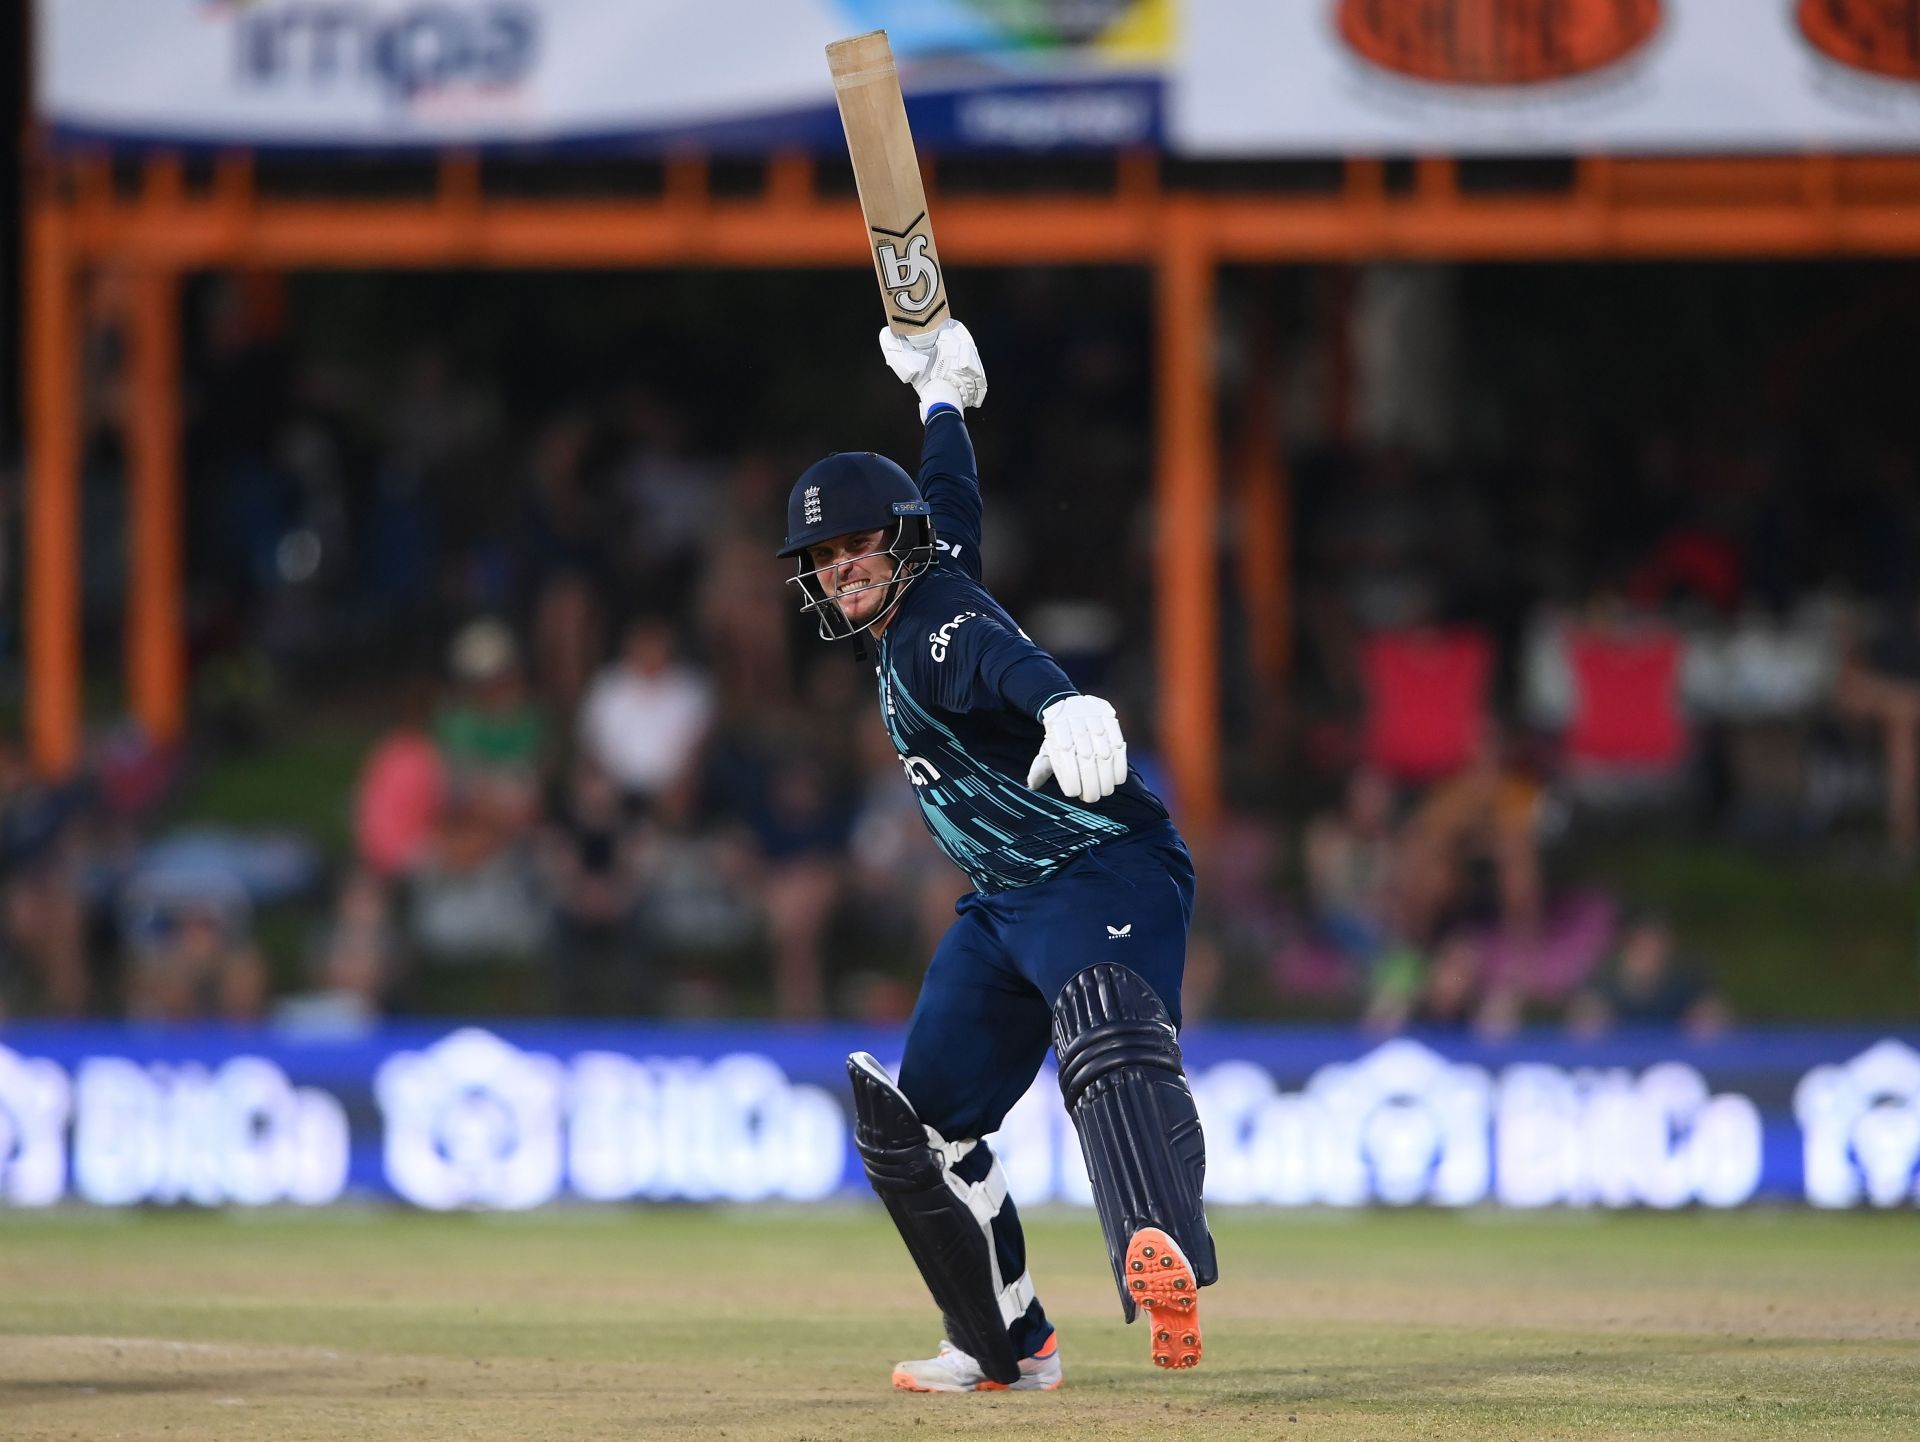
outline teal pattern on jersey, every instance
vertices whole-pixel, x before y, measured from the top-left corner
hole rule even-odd
[[[944,853],[971,878],[977,890],[993,893],[1030,885],[1054,875],[1080,853],[1130,833],[1129,825],[1092,809],[1026,786],[1023,778],[1009,777],[972,755],[957,735],[908,692],[888,658],[879,669],[881,712],[890,738],[906,765],[926,827]]]

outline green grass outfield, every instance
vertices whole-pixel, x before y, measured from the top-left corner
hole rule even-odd
[[[1226,1212],[1216,1222],[1227,1282],[1205,1294],[1206,1362],[1192,1374],[1156,1373],[1141,1327],[1123,1328],[1092,1215],[1050,1212],[1029,1220],[1035,1276],[1061,1330],[1068,1385],[1056,1394],[913,1396],[889,1390],[890,1361],[931,1351],[938,1327],[885,1217],[872,1207],[817,1210],[577,1210],[522,1216],[438,1216],[377,1209],[316,1214],[0,1213],[0,1439],[290,1442],[300,1439],[867,1439],[972,1437],[1217,1439],[1920,1438],[1920,1216],[1768,1212],[1666,1215]]]

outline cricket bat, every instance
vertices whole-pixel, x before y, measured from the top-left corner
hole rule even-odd
[[[947,296],[893,54],[884,30],[831,42],[826,50],[889,327],[903,339],[929,335],[948,318]]]

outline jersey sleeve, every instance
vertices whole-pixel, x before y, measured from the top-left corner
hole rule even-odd
[[[953,568],[977,582],[983,576],[979,549],[982,523],[982,500],[974,450],[961,413],[945,405],[936,407],[928,417],[918,478],[921,493],[929,504],[942,568]]]
[[[1046,706],[1063,696],[1076,694],[1076,688],[1051,656],[995,614],[962,609],[923,637],[915,637],[917,669],[925,681],[928,696],[939,706],[955,712],[1006,709],[1035,720]]]

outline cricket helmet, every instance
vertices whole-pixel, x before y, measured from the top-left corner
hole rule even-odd
[[[892,613],[910,581],[933,563],[935,540],[929,507],[912,477],[893,461],[870,452],[843,452],[829,455],[808,468],[795,483],[789,495],[786,540],[778,556],[799,558],[797,574],[788,580],[803,593],[802,611],[815,615],[822,639],[841,639],[866,630]],[[887,538],[882,548],[896,562],[892,577],[872,584],[891,588],[887,603],[871,619],[856,626],[849,622],[823,584],[822,569],[810,565],[809,548],[838,536],[880,530]]]

